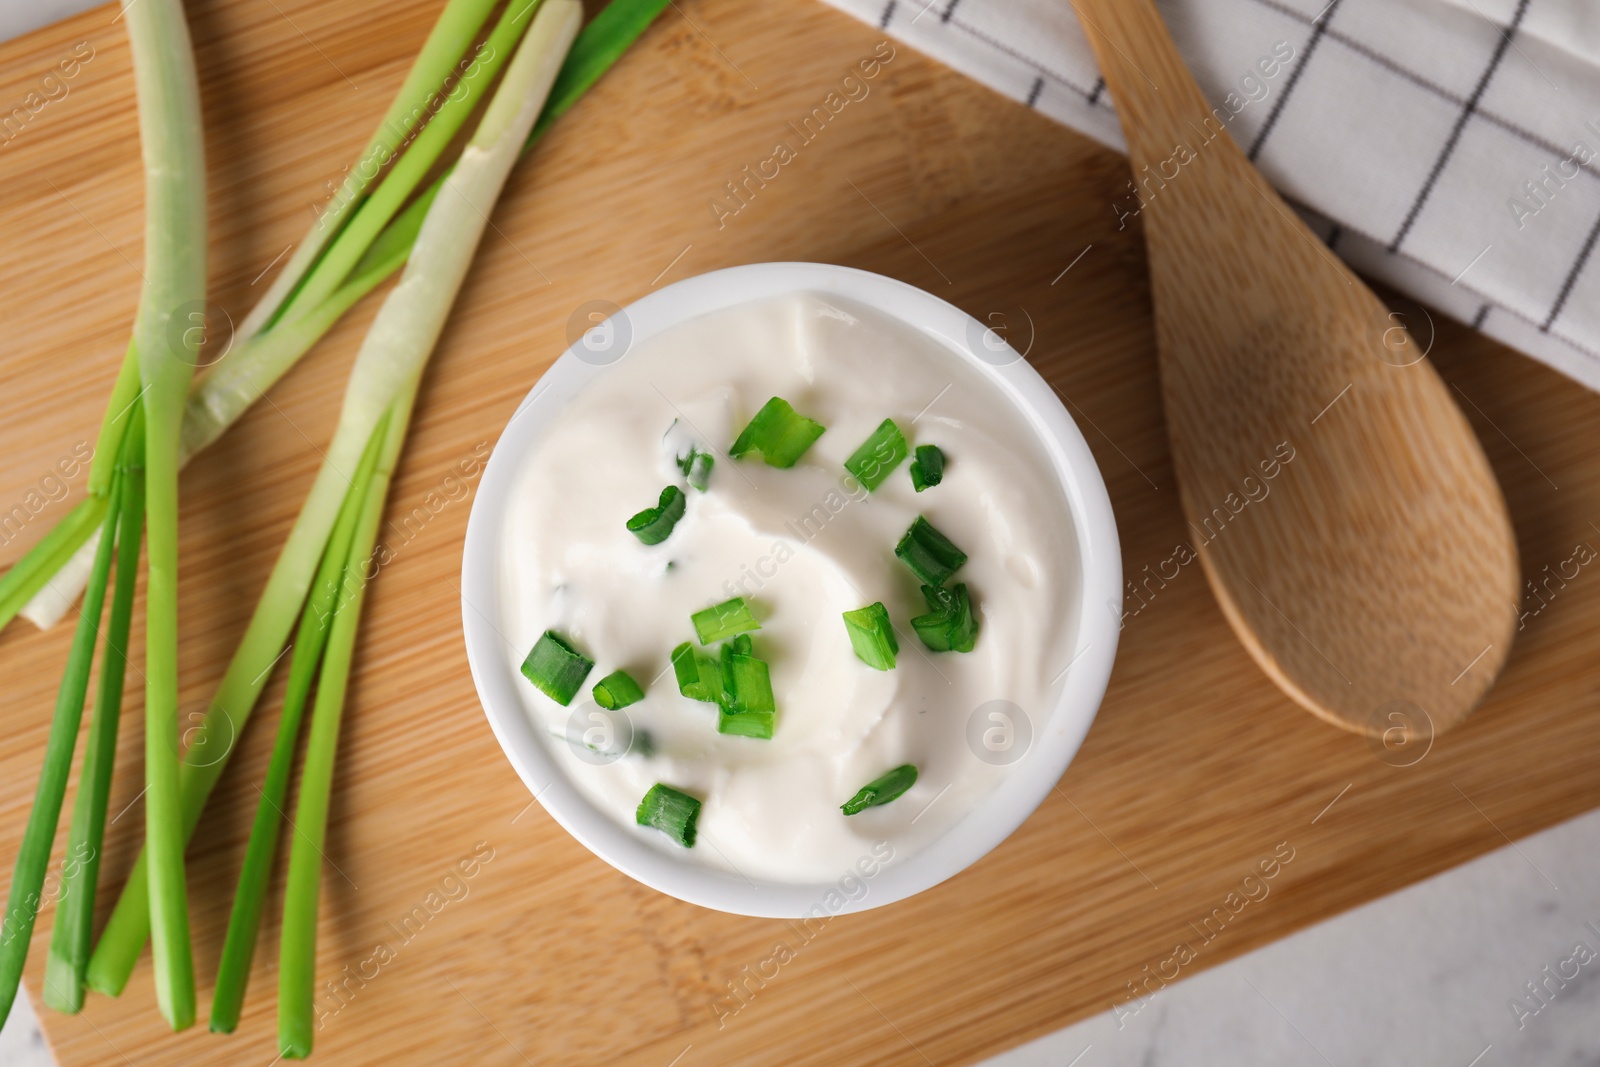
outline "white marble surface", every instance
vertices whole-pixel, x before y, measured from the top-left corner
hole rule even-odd
[[[1489,1067],[1600,1063],[1600,956],[1564,967],[1578,976],[1564,982],[1558,975],[1578,944],[1600,954],[1600,812],[1593,812],[1165,989],[1130,1019],[1104,1013],[990,1060],[983,1067],[1250,1067]],[[30,1003],[21,995],[0,1033],[0,1067],[54,1067]],[[95,5],[99,0],[0,0],[0,41]],[[1525,983],[1545,981],[1544,1003],[1532,997]],[[1510,1004],[1514,997],[1525,1002],[1520,1019]]]
[[[54,1061],[46,1045],[30,1000],[25,991],[19,991],[10,1015],[0,1030],[0,1067],[54,1067]]]
[[[46,25],[105,2],[105,0],[0,0],[0,41],[9,40]],[[0,1059],[0,1067],[10,1067],[4,1059]]]
[[[1600,815],[1597,810],[1158,991],[1131,1017],[1108,1011],[986,1062],[982,1067],[1300,1067],[1494,1067],[1600,1063],[1600,890]],[[1529,983],[1544,985],[1536,998]]]

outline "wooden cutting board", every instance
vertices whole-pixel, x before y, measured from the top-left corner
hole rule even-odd
[[[652,893],[591,858],[534,805],[491,738],[463,658],[456,579],[475,461],[564,342],[569,315],[589,299],[624,302],[689,273],[756,260],[817,259],[876,270],[930,289],[974,313],[1032,320],[1031,360],[1060,391],[1106,472],[1129,577],[1145,583],[1186,539],[1162,427],[1143,254],[1137,230],[1117,231],[1112,206],[1125,182],[1124,160],[822,5],[681,0],[514,175],[429,375],[389,511],[395,557],[371,594],[346,725],[324,883],[318,978],[342,984],[316,1045],[320,1063],[765,1064],[966,1064],[1124,1000],[1184,942],[1197,947],[1187,975],[1600,804],[1599,595],[1593,548],[1600,545],[1600,398],[1490,341],[1403,305],[1481,436],[1510,500],[1527,577],[1542,584],[1490,703],[1416,762],[1315,721],[1270,685],[1231,636],[1195,565],[1132,601],[1108,698],[1077,760],[1027,825],[973,869],[910,902],[826,923],[803,939],[790,924],[718,915]],[[141,188],[128,50],[109,6],[0,47],[0,114],[11,113],[63,59],[92,54],[0,148],[0,511],[37,510],[0,549],[8,564],[66,507],[51,474],[95,429],[132,318],[141,264]],[[366,138],[430,25],[438,1],[198,0],[189,6],[201,65],[212,179],[213,293],[237,318]],[[332,433],[344,376],[376,301],[368,299],[225,440],[184,473],[181,682],[185,709],[203,709]],[[279,884],[271,903],[244,1021],[235,1037],[163,1032],[146,958],[121,999],[92,998],[82,1017],[43,1016],[61,1064],[266,1064],[273,1059]],[[188,868],[203,1012],[282,689],[278,678],[202,822]],[[69,632],[16,626],[1,636],[0,869],[8,869],[29,803]],[[893,57],[774,178],[731,201],[725,185],[762,160],[875,49]],[[139,730],[125,727],[103,883],[123,881],[141,824]],[[37,1001],[50,914],[37,928],[27,981]],[[1271,881],[1244,881],[1276,853]],[[449,878],[475,852],[472,878]]]

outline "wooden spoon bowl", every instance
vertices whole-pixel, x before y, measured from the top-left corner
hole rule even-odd
[[[1463,720],[1489,690],[1512,644],[1520,580],[1514,537],[1502,495],[1478,441],[1436,372],[1377,297],[1339,262],[1251,165],[1225,130],[1230,114],[1206,104],[1150,0],[1074,0],[1122,120],[1138,191],[1127,204],[1142,220],[1148,249],[1166,421],[1189,532],[1224,614],[1259,665],[1297,702],[1336,725],[1402,744]]]

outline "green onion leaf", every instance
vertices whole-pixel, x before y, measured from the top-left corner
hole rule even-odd
[[[919,776],[916,765],[906,764],[889,771],[861,788],[851,799],[840,807],[846,816],[856,814],[870,807],[886,804],[898,798],[911,788]]]
[[[0,1023],[5,1019],[13,1003],[31,941],[35,921],[42,904],[41,896],[81,721],[111,566],[126,470],[120,467],[114,475],[90,581],[62,678],[34,800],[17,854],[0,934]],[[51,997],[52,1006],[62,1006],[55,995]]]
[[[915,491],[919,493],[930,487],[938,485],[942,480],[945,463],[944,453],[935,445],[919,445],[915,450],[915,454],[910,467],[910,474]]]
[[[842,614],[854,650],[859,659],[876,670],[885,671],[895,668],[898,643],[887,610],[880,601]]]
[[[736,597],[693,614],[691,618],[700,643],[706,645],[748,631],[760,629],[760,625],[743,598]]]
[[[687,496],[676,486],[668,486],[661,491],[657,507],[643,509],[627,520],[627,527],[644,545],[654,545],[668,539],[678,521],[684,516]]]
[[[608,675],[594,685],[593,694],[596,703],[605,710],[618,710],[638,702],[644,698],[644,689],[626,672],[619,669]]]
[[[722,687],[719,665],[711,656],[697,653],[691,642],[683,642],[672,651],[671,659],[680,693],[691,699],[714,703],[719,701]]]
[[[691,487],[703,492],[707,489],[712,468],[714,464],[714,458],[711,453],[692,447],[689,451],[675,460]]]
[[[845,460],[844,467],[870,491],[875,490],[908,455],[908,445],[898,426],[890,419],[885,419],[851,456]]]
[[[593,666],[593,661],[580,654],[565,638],[553,631],[546,630],[521,665],[521,672],[540,690],[561,705],[566,706],[577,693]]]
[[[825,430],[824,426],[796,412],[788,402],[779,397],[771,397],[739,435],[728,451],[732,458],[741,458],[752,451],[759,451],[768,465],[780,468],[791,468]]]
[[[931,613],[911,619],[911,624],[926,647],[934,651],[972,652],[980,626],[972,612],[968,587],[962,582],[951,589],[927,585],[921,587]]]
[[[529,147],[593,85],[643,32],[666,6],[669,0],[610,0],[579,33],[551,89],[542,113],[527,140]]]
[[[919,516],[896,546],[895,553],[924,584],[940,586],[966,562],[967,556],[944,535],[934,527],[923,517]]]
[[[638,825],[655,828],[663,832],[686,849],[694,846],[697,830],[697,821],[702,805],[701,801],[683,792],[658,782],[646,794],[636,810],[636,821]]]
[[[123,695],[128,643],[138,570],[143,519],[142,449],[122,448],[119,440],[107,447],[119,453],[112,484],[121,486],[116,544],[116,578],[97,683],[98,687],[73,810],[69,840],[44,983],[45,1004],[70,1014],[82,1010],[86,974],[92,941],[97,884]]]
[[[347,568],[363,511],[367,508],[386,434],[373,433],[339,509],[334,528],[325,547],[293,641],[287,683],[272,753],[264,781],[258,788],[259,801],[234,896],[211,1005],[210,1028],[213,1033],[233,1033],[240,1018],[287,807],[290,783],[303,720],[324,661],[336,614],[351,598],[352,590],[346,586]]]
[[[474,53],[475,70],[469,75],[457,78],[449,91],[430,99],[428,121],[406,137],[403,148],[383,170],[382,181],[364,195],[352,198],[355,210],[347,212],[337,239],[328,243],[278,313],[278,322],[293,322],[322,303],[337,290],[389,222],[394,219],[424,177],[437,168],[435,164],[476,109],[477,101],[495,84],[498,71],[512,58],[527,25],[525,20],[532,5],[502,11],[480,50]],[[347,175],[347,183],[358,175]]]

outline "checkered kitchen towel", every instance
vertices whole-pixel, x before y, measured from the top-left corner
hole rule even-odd
[[[1600,389],[1600,257],[1593,255],[1600,230],[1600,4],[1592,0],[1157,0],[1181,50],[1211,102],[1235,113],[1228,129],[1273,183],[1304,212],[1331,246],[1355,267],[1563,371],[1591,388]],[[1113,105],[1068,0],[829,0],[834,4],[1004,93],[1119,150],[1124,147]],[[1427,326],[1408,319],[1407,325],[1425,341]]]

